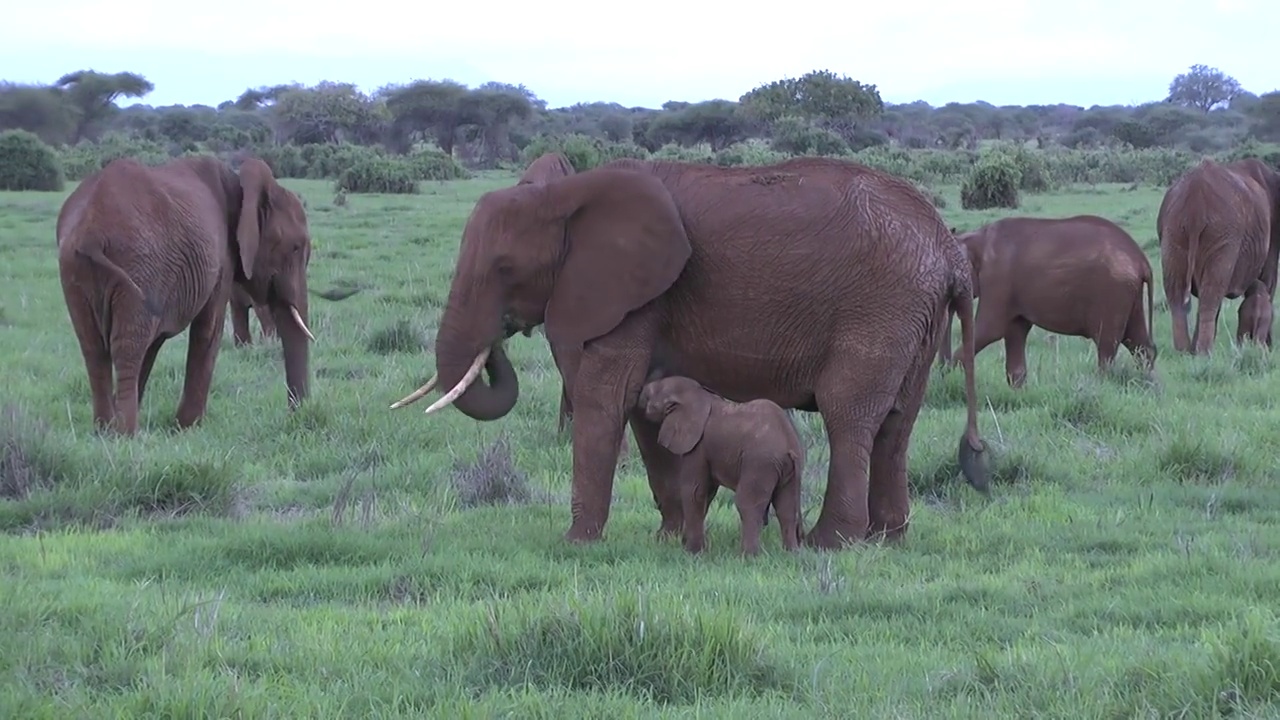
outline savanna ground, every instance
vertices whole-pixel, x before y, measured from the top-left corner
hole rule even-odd
[[[934,374],[910,453],[915,511],[907,542],[827,554],[782,552],[775,521],[767,527],[765,555],[749,561],[737,556],[738,522],[726,491],[711,512],[709,552],[698,558],[652,536],[659,521],[635,450],[621,465],[606,541],[583,548],[567,545],[570,440],[556,433],[558,379],[542,336],[508,343],[522,382],[519,406],[502,421],[478,424],[454,410],[423,418],[422,404],[393,412],[386,407],[431,374],[431,341],[464,220],[481,192],[515,182],[512,174],[496,173],[465,182],[426,183],[418,196],[351,196],[339,207],[324,181],[284,181],[308,201],[315,245],[310,277],[313,290],[361,289],[343,302],[311,301],[313,396],[297,414],[287,413],[278,342],[234,349],[228,321],[206,422],[190,432],[171,433],[186,349],[185,334],[166,345],[152,374],[140,437],[124,441],[93,436],[87,379],[58,286],[53,227],[64,193],[0,194],[0,565],[0,716],[8,718],[133,717],[992,717],[1280,717],[1280,630],[1271,609],[1280,595],[1280,500],[1273,466],[1280,449],[1279,376],[1266,352],[1232,348],[1236,302],[1228,303],[1211,360],[1174,355],[1163,300],[1157,299],[1158,380],[1147,382],[1124,350],[1115,372],[1098,378],[1088,342],[1032,332],[1029,386],[1017,393],[1005,385],[1000,345],[979,356],[981,421],[997,482],[989,502],[960,482],[954,455],[964,416],[961,373]],[[1154,219],[1163,188],[1114,184],[1027,197],[1019,214],[1097,213],[1123,224],[1155,259]],[[819,415],[798,414],[810,452],[805,495],[809,525],[817,516],[828,454]],[[948,222],[967,229],[1002,213],[959,211],[958,188],[943,187]]]

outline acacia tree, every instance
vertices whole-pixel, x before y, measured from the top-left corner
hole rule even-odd
[[[76,124],[75,114],[60,89],[45,86],[0,82],[0,130],[21,129],[37,134],[45,143],[58,144],[65,142],[74,131]]]
[[[656,147],[672,142],[688,146],[704,142],[709,144],[714,152],[747,138],[751,123],[739,110],[738,104],[727,100],[717,99],[694,104],[668,102],[664,107],[675,105],[676,109],[663,112],[647,124],[645,131],[650,144]]]
[[[1166,102],[1197,109],[1207,113],[1216,107],[1229,104],[1235,98],[1243,93],[1243,88],[1237,80],[1218,69],[1201,64],[1195,64],[1190,67],[1188,72],[1177,75],[1170,83],[1168,96]]]
[[[378,140],[385,124],[385,108],[360,91],[354,84],[324,81],[313,87],[296,86],[273,90],[274,103],[270,111],[282,136],[297,144],[353,142],[367,144]]]
[[[875,85],[863,83],[827,70],[814,70],[798,78],[785,78],[754,88],[739,99],[747,115],[772,126],[783,117],[797,117],[836,133],[847,141],[852,141],[860,124],[880,116],[884,110],[884,103]]]
[[[91,70],[81,70],[64,75],[54,83],[54,87],[64,91],[68,101],[78,114],[70,142],[76,143],[89,132],[93,125],[105,120],[117,109],[114,104],[119,97],[140,98],[154,90],[154,85],[141,75],[129,72],[109,74]]]

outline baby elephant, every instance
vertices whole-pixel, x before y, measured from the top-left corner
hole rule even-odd
[[[658,443],[680,458],[678,474],[682,503],[684,549],[695,554],[705,548],[705,519],[714,489],[720,485],[735,491],[735,503],[742,522],[741,547],[743,555],[756,555],[760,549],[760,537],[770,503],[774,508],[786,550],[797,550],[801,541],[800,486],[805,454],[800,439],[784,410],[771,401],[760,399],[738,404],[713,394],[688,377],[666,377],[644,385],[637,404],[649,420],[660,424]]]
[[[1236,339],[1238,345],[1243,345],[1244,339],[1249,338],[1269,348],[1271,348],[1272,300],[1262,280],[1255,280],[1246,292],[1243,300],[1238,309],[1238,325]]]

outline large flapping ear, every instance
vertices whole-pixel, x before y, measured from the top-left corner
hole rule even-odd
[[[243,194],[241,209],[236,235],[241,265],[246,280],[251,279],[260,243],[262,219],[268,210],[269,201],[268,190],[275,182],[274,175],[266,163],[257,158],[248,158],[241,165],[239,173]]]
[[[659,444],[674,454],[681,455],[688,454],[701,439],[708,421],[711,408],[710,397],[705,391],[700,389],[696,391],[679,393],[677,401],[668,412],[662,423],[659,433]]]
[[[565,222],[565,255],[546,309],[547,336],[554,341],[579,345],[610,332],[630,312],[658,297],[676,281],[691,254],[691,246],[674,200],[661,181],[646,172],[601,168],[547,182],[544,200],[550,204],[550,213]]]

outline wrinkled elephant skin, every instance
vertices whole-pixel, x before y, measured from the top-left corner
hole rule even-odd
[[[563,178],[491,191],[480,198],[465,226],[453,280],[436,339],[436,377],[448,401],[474,420],[496,420],[510,411],[518,397],[518,379],[502,349],[506,337],[543,323],[550,343],[583,348],[568,391],[574,412],[570,542],[599,540],[607,522],[623,422],[630,422],[662,518],[660,533],[678,534],[683,525],[675,457],[660,446],[659,428],[634,407],[649,374],[686,376],[733,402],[767,399],[781,406],[823,413],[831,455],[822,511],[804,543],[831,549],[877,537],[900,537],[908,519],[907,450],[949,303],[961,317],[967,412],[959,455],[967,481],[986,491],[972,363],[972,293],[967,260],[930,201],[907,181],[855,163],[825,158],[798,158],[770,166],[729,168],[676,162],[621,160]]]
[[[1160,241],[1164,290],[1171,318],[1175,351],[1209,355],[1216,339],[1216,327],[1223,300],[1240,298],[1256,278],[1264,283],[1268,296],[1275,297],[1277,277],[1277,262],[1280,257],[1280,173],[1254,158],[1223,164],[1207,158],[1177,179],[1166,192],[1158,211],[1157,230]],[[1199,299],[1194,333],[1188,330],[1190,295]]]
[[[1238,325],[1236,339],[1237,346],[1242,346],[1248,339],[1270,348],[1271,346],[1271,332],[1273,321],[1272,299],[1262,280],[1255,280],[1246,292],[1238,310]]]
[[[1152,333],[1153,311],[1153,273],[1149,260],[1130,235],[1114,223],[1098,216],[1082,215],[1063,218],[1009,217],[957,236],[970,261],[979,300],[976,316],[975,353],[1000,340],[1005,342],[1006,376],[1011,387],[1022,387],[1026,377],[1026,339],[1033,326],[1061,335],[1087,337],[1095,343],[1099,371],[1110,365],[1122,344],[1151,372],[1157,355]],[[939,354],[944,363],[951,361],[949,316]]]
[[[215,157],[197,156],[177,159],[158,167],[147,167],[131,159],[117,159],[84,180],[63,204],[57,221],[58,261],[64,297],[90,380],[95,425],[129,435],[137,433],[139,408],[155,358],[165,341],[190,328],[185,378],[176,420],[179,428],[189,427],[203,418],[232,286],[241,286],[255,306],[268,307],[282,342],[289,404],[292,409],[307,395],[309,342],[306,272],[311,246],[305,214],[298,197],[278,184],[267,165],[257,158],[246,159],[238,175]]]

